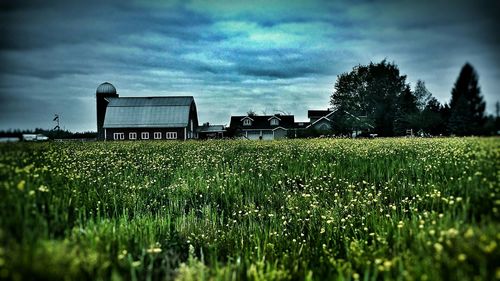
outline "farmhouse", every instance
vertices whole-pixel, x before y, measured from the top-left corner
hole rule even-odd
[[[310,124],[305,128],[312,128],[318,130],[331,130],[333,127],[333,113],[336,112],[330,109],[326,109],[328,110],[308,110],[308,117],[310,121]]]
[[[285,138],[290,131],[294,131],[296,127],[293,115],[284,115],[277,114],[273,115],[265,115],[259,116],[255,115],[239,116],[232,116],[231,119],[229,129],[236,135],[244,138],[256,140],[260,139],[265,140],[269,140]]]
[[[364,132],[366,132],[374,128],[367,120],[366,116],[357,116],[346,111],[330,109],[324,110],[308,110],[308,118],[310,119],[310,123],[306,127],[306,129],[320,131],[318,132],[337,131],[344,131],[343,134],[346,133],[354,138]]]
[[[157,140],[164,139],[183,140],[197,138],[198,119],[196,105],[192,96],[169,96],[147,97],[119,97],[115,88],[112,84],[105,82],[98,87],[96,93],[97,119],[98,139],[103,140],[146,140],[153,139]]]

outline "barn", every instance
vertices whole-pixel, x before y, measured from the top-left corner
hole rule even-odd
[[[115,88],[112,84],[105,82],[98,87],[96,93],[97,119],[98,139],[103,140],[184,140],[197,138],[198,119],[196,105],[193,96],[166,96],[144,97],[119,97]]]

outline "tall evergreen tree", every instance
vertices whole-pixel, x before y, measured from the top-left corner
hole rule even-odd
[[[485,103],[480,93],[480,88],[478,84],[478,76],[471,64],[466,63],[462,68],[458,78],[454,86],[450,103],[450,112],[451,110],[448,126],[451,133],[460,136],[481,134],[486,119],[485,116]]]

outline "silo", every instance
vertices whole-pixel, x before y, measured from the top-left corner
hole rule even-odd
[[[118,98],[119,96],[117,93],[116,89],[112,84],[108,82],[104,82],[97,87],[96,94],[96,98],[97,120],[97,134],[98,132],[97,139],[100,140],[104,140],[105,138],[103,126],[105,117],[106,109],[108,102],[105,98]]]

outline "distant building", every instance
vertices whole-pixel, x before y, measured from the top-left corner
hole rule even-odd
[[[22,134],[22,139],[25,141],[46,141],[50,139],[46,136],[42,134]]]
[[[350,136],[355,137],[363,133],[370,131],[373,127],[368,120],[366,116],[357,116],[346,111],[330,109],[324,110],[308,110],[308,117],[310,120],[309,125],[306,126],[306,129],[313,130],[320,132],[333,132],[350,135]]]
[[[224,125],[210,125],[208,122],[203,124],[203,126],[198,127],[198,138],[201,139],[218,139],[226,137],[227,135],[226,136],[227,131]]]
[[[308,117],[310,121],[306,128],[312,128],[318,130],[324,130],[324,131],[333,129],[333,113],[336,111],[329,109],[325,110],[308,110]]]
[[[232,116],[231,119],[229,129],[234,132],[236,136],[254,140],[270,140],[286,138],[288,134],[296,129],[296,126],[293,115],[283,115],[278,114],[274,115],[268,115],[258,116],[254,115],[248,116]]]
[[[171,96],[149,97],[119,97],[115,88],[112,84],[105,82],[98,87],[96,93],[97,118],[98,140],[182,140],[197,138],[198,119],[196,105],[192,96]]]

